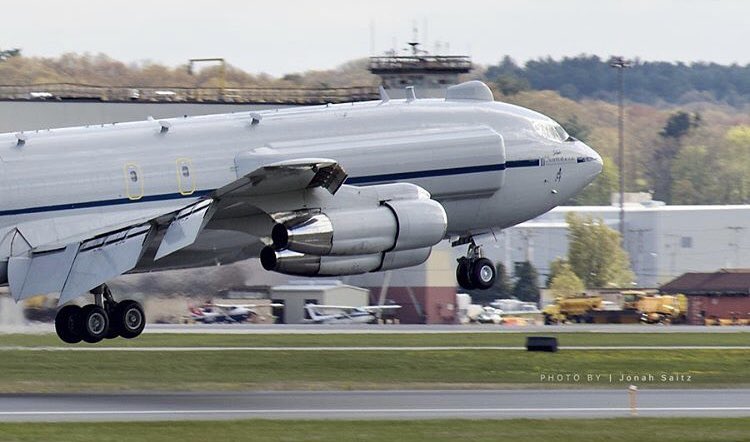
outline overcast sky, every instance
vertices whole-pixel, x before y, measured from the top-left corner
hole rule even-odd
[[[650,60],[713,61],[725,64],[750,62],[750,1],[738,0],[457,0],[385,0],[247,1],[134,0],[120,1],[64,0],[3,0],[0,4],[0,48],[20,47],[26,55],[55,56],[65,52],[105,53],[125,62],[151,60],[177,66],[194,57],[224,57],[231,63],[251,72],[266,72],[275,75],[311,69],[331,68],[345,61],[370,55],[372,46],[378,54],[391,48],[395,42],[400,49],[411,39],[413,23],[417,24],[427,49],[434,50],[436,41],[449,42],[451,53],[471,55],[477,63],[494,64],[507,54],[519,61],[549,55],[556,57],[586,53],[604,56],[618,54]]]

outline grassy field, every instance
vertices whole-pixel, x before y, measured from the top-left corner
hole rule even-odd
[[[0,350],[0,392],[112,391],[173,390],[179,391],[248,389],[379,389],[402,388],[618,388],[634,382],[620,379],[621,374],[656,376],[653,382],[636,382],[642,388],[738,387],[750,385],[746,370],[750,365],[750,350],[688,350],[562,351],[555,354],[507,350],[373,351],[213,351],[89,352]],[[577,374],[581,377],[545,383],[541,377],[555,374]],[[678,382],[662,382],[661,376],[675,373],[691,377]],[[604,376],[597,381],[587,379],[588,374]]]
[[[121,441],[125,434],[127,440],[144,440],[160,442],[205,440],[302,441],[354,440],[361,441],[446,441],[467,440],[476,441],[525,440],[574,441],[588,440],[622,442],[632,441],[687,442],[750,441],[750,419],[710,418],[630,418],[617,419],[573,420],[441,420],[409,421],[280,421],[258,420],[190,422],[113,423],[46,423],[0,424],[0,442],[12,441],[16,442],[46,440],[85,441]]]
[[[134,340],[115,339],[103,341],[97,344],[77,344],[81,346],[118,347],[169,346],[351,346],[524,346],[526,337],[535,335],[556,336],[561,346],[684,346],[688,345],[709,346],[750,346],[750,331],[741,333],[600,333],[596,332],[556,333],[433,333],[418,334],[410,333],[376,334],[155,334],[147,333]],[[67,346],[53,334],[26,335],[22,334],[0,335],[0,346]]]

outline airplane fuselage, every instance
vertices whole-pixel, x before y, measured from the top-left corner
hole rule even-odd
[[[531,219],[568,200],[590,182],[601,171],[601,158],[585,144],[568,137],[554,121],[533,111],[499,102],[427,100],[393,100],[310,107],[254,113],[242,113],[26,132],[19,141],[17,134],[0,134],[0,283],[8,282],[4,265],[12,254],[12,237],[20,232],[31,246],[60,242],[83,231],[95,231],[124,220],[148,216],[165,207],[179,208],[238,178],[247,161],[308,157],[337,160],[349,175],[346,184],[361,186],[407,181],[425,188],[446,209],[449,236],[474,235],[494,228],[501,229]],[[193,245],[158,263],[143,263],[138,269],[193,267],[256,257],[262,243],[239,226],[242,218],[208,226]]]

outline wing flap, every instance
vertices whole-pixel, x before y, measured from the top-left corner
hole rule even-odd
[[[197,237],[210,217],[209,213],[213,203],[213,199],[208,199],[202,201],[179,212],[170,224],[158,249],[154,258],[156,260],[175,252],[194,243]]]
[[[8,264],[8,275],[10,290],[15,300],[19,301],[37,295],[62,291],[75,258],[78,248],[77,244],[71,244],[65,248],[19,256],[11,257]]]
[[[155,229],[151,222],[130,229],[90,240],[82,243],[71,266],[70,273],[60,294],[59,304],[63,304],[116,277],[133,269],[142,255],[150,233]]]

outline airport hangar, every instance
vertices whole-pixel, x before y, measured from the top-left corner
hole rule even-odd
[[[723,268],[750,268],[750,205],[706,205],[702,206],[668,205],[651,200],[649,194],[631,194],[631,202],[625,203],[624,243],[635,277],[633,288],[656,288],[683,274],[691,272],[713,272]],[[567,256],[568,244],[566,216],[571,213],[602,219],[604,223],[614,229],[619,230],[619,207],[614,204],[610,206],[560,206],[534,219],[505,230],[498,236],[498,240],[485,250],[494,260],[502,262],[511,270],[515,263],[530,260],[538,271],[541,285],[549,273],[550,263],[557,258]]]

